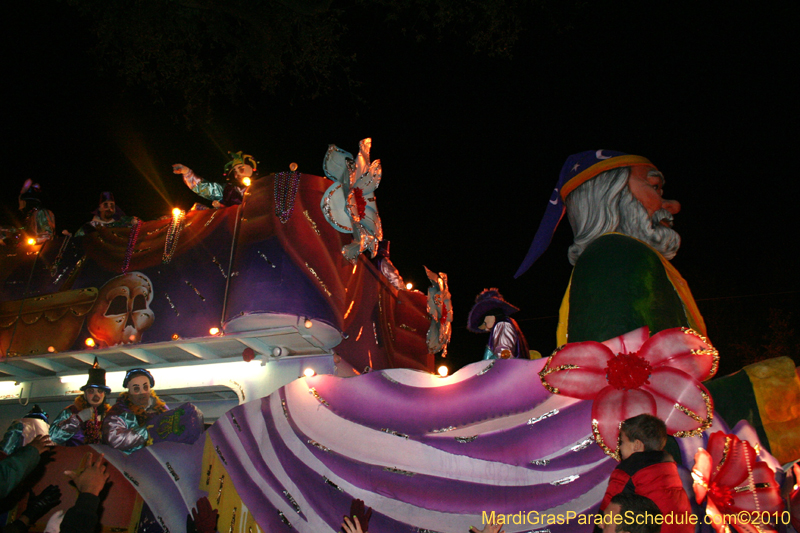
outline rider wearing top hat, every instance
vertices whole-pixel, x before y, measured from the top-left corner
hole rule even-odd
[[[97,444],[102,442],[102,426],[103,420],[110,407],[106,400],[106,395],[111,392],[105,381],[105,370],[100,367],[95,357],[95,362],[89,370],[88,381],[80,390],[84,393],[75,398],[74,403],[66,408],[59,414],[50,427],[50,435],[53,442],[59,445],[68,446],[76,446],[86,444]]]

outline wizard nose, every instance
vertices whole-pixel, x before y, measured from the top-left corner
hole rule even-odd
[[[680,211],[681,207],[679,202],[675,200],[664,200],[662,203],[662,208],[674,215]]]

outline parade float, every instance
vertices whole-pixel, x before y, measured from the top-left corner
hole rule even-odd
[[[665,421],[700,530],[725,530],[723,524],[702,519],[742,512],[766,512],[773,525],[741,526],[740,531],[769,531],[787,526],[789,511],[777,495],[784,476],[783,467],[800,457],[800,381],[792,362],[783,358],[749,368],[724,379],[714,378],[720,354],[714,349],[687,285],[667,260],[678,250],[673,233],[665,231],[677,207],[660,199],[660,174],[646,158],[599,150],[575,155],[566,164],[522,271],[532,266],[566,211],[576,231],[575,269],[562,306],[558,335],[561,347],[550,358],[517,358],[478,361],[447,377],[433,374],[433,352],[446,349],[452,318],[446,275],[429,271],[429,295],[398,289],[390,261],[378,253],[383,238],[374,192],[381,178],[378,162],[369,162],[369,140],[363,140],[356,158],[332,145],[323,163],[326,179],[290,171],[254,180],[240,207],[180,213],[156,222],[134,222],[132,228],[105,228],[77,243],[52,242],[6,254],[0,370],[10,377],[1,382],[4,416],[12,404],[58,401],[61,409],[96,356],[116,393],[122,371],[146,364],[157,376],[161,398],[195,402],[215,422],[194,443],[168,441],[128,454],[96,444],[113,467],[114,483],[110,495],[131,503],[126,507],[106,504],[103,523],[108,531],[185,531],[207,497],[219,532],[338,531],[344,515],[356,515],[376,532],[460,532],[496,519],[506,532],[591,531],[612,470],[619,460],[619,423],[630,416],[650,412]],[[659,234],[655,240],[624,222],[632,217],[619,212],[585,238],[580,215],[597,207],[590,190],[606,180],[616,195],[630,192],[644,211],[645,224]],[[52,465],[35,482],[40,490],[88,447],[59,448]],[[120,515],[106,521],[109,505]],[[204,394],[223,398],[203,404]]]

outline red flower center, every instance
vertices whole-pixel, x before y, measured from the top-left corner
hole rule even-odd
[[[717,506],[722,513],[733,509],[734,499],[734,488],[722,486],[712,482],[709,487],[709,497]]]
[[[364,199],[363,192],[360,188],[354,188],[353,191],[355,199],[358,214],[360,219],[365,216],[366,200]]]
[[[637,389],[645,384],[649,384],[648,379],[652,371],[652,367],[646,360],[635,353],[628,354],[617,354],[609,361],[606,370],[606,376],[609,384],[616,389],[624,389],[626,390]]]
[[[442,314],[439,320],[440,323],[443,328],[447,322],[448,312],[447,304],[443,302],[442,306]]]

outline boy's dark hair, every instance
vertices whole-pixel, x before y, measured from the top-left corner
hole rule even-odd
[[[626,531],[632,533],[660,533],[661,529],[661,525],[656,522],[656,517],[662,515],[656,504],[650,499],[644,496],[630,492],[621,492],[613,497],[610,502],[620,506],[620,512],[623,516],[623,522],[617,525],[615,531]],[[626,521],[625,512],[632,512],[634,517],[633,521]],[[637,520],[636,517],[644,516]]]
[[[620,425],[620,432],[625,434],[630,441],[640,440],[643,444],[646,451],[658,451],[663,450],[666,444],[667,436],[666,425],[662,420],[652,415],[646,414],[641,414],[627,419]]]

